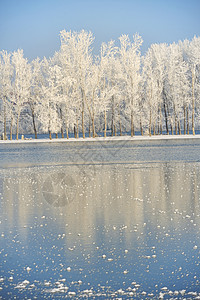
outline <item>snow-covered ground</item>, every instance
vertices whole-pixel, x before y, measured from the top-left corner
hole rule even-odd
[[[133,136],[135,137],[127,136],[122,136],[106,137],[102,137],[88,138],[90,137],[84,138],[68,138],[70,139],[62,138],[52,139],[52,140],[45,138],[47,139],[29,139],[9,140],[0,140],[0,144],[4,143],[8,144],[9,143],[55,143],[64,142],[68,143],[73,142],[94,142],[115,141],[151,141],[158,140],[156,141],[163,140],[191,140],[195,139],[196,140],[200,140],[200,135],[157,135],[155,136]]]

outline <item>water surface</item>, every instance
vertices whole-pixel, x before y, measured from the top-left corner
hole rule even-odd
[[[130,299],[186,298],[197,299],[200,294],[199,280],[200,230],[200,209],[199,205],[200,193],[200,144],[190,142],[185,145],[183,141],[157,142],[149,144],[120,141],[103,143],[71,143],[69,147],[66,143],[44,144],[0,144],[0,298],[5,299],[41,299],[84,298],[115,299],[119,298]]]

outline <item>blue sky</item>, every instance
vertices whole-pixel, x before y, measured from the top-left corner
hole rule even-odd
[[[121,34],[128,34],[131,36],[137,32],[141,35],[144,41],[142,51],[144,52],[153,43],[170,42],[186,39],[191,39],[195,35],[200,36],[200,0],[96,0],[0,0],[0,50],[14,51],[19,48],[24,49],[25,56],[30,60],[39,56],[40,58],[52,56],[59,48],[60,42],[59,37],[59,33],[62,29],[79,31],[83,29],[92,31],[95,37],[95,41],[93,47],[96,55],[102,42],[107,42],[112,39],[116,41]]]

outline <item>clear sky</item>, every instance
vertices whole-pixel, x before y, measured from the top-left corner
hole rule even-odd
[[[200,0],[0,0],[0,50],[14,51],[19,48],[24,49],[25,56],[30,60],[39,56],[40,58],[52,56],[59,48],[60,44],[59,33],[62,29],[80,31],[82,28],[88,31],[92,31],[95,37],[94,49],[97,54],[102,42],[108,42],[110,39],[117,40],[121,34],[128,34],[131,36],[137,32],[142,36],[144,42],[142,51],[144,52],[152,43],[170,42],[186,39],[191,39],[195,35],[200,36]]]

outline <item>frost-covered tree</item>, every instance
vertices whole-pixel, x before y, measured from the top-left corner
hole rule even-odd
[[[95,118],[99,115],[102,108],[102,106],[100,100],[100,73],[101,75],[100,68],[98,61],[91,66],[91,71],[90,75],[88,79],[89,88],[88,89],[88,94],[86,98],[85,97],[88,114],[89,118],[88,122],[89,136],[91,136],[91,129],[90,129],[92,126],[92,136],[95,137],[96,135],[95,122]]]
[[[62,46],[60,50],[60,51],[55,54],[54,57],[54,63],[58,65],[60,68],[61,75],[59,85],[60,83],[60,114],[62,125],[65,126],[66,133],[67,137],[68,140],[69,136],[69,130],[75,129],[74,128],[74,124],[75,116],[72,98],[73,90],[73,85],[75,84],[75,80],[74,79],[71,75],[73,71],[72,66],[70,62],[70,56],[68,56],[67,52]],[[64,129],[61,129],[62,136],[64,136]]]
[[[171,127],[171,133],[189,133],[189,124],[195,135],[195,124],[200,121],[200,100],[198,96],[200,91],[200,37],[195,37],[190,41],[186,40],[182,42],[170,44],[153,44],[142,58],[140,48],[142,44],[142,39],[138,34],[134,35],[132,41],[127,35],[123,35],[119,38],[120,44],[118,48],[113,41],[101,45],[100,56],[94,57],[92,53],[92,45],[94,38],[91,32],[82,31],[78,32],[67,32],[64,30],[60,32],[61,45],[60,50],[48,59],[44,58],[41,62],[38,58],[30,63],[23,57],[23,50],[18,50],[12,53],[0,52],[0,124],[6,138],[9,124],[11,139],[14,125],[16,129],[17,140],[21,126],[24,132],[29,126],[27,122],[31,122],[31,117],[33,130],[37,139],[37,133],[49,132],[50,139],[54,132],[57,138],[60,131],[63,138],[65,130],[68,139],[70,132],[74,131],[75,138],[79,136],[80,128],[84,139],[86,130],[94,137],[103,130],[106,137],[107,130],[111,128],[111,135],[116,135],[119,130],[121,136],[123,131],[131,131],[131,136],[140,129],[142,136],[144,128],[150,134],[162,133],[165,127],[168,135]]]
[[[165,88],[166,74],[167,55],[168,51],[167,44],[152,44],[150,48],[152,49],[153,61],[153,71],[154,77],[156,81],[156,88],[158,111],[157,119],[158,125],[158,133],[162,133],[163,130],[162,125],[162,107],[164,112],[164,117],[167,135],[169,133],[168,124],[168,113],[167,100],[167,96]]]
[[[41,62],[39,58],[37,58],[31,62],[31,79],[29,93],[28,99],[28,103],[30,107],[33,125],[34,135],[35,133],[35,137],[37,140],[37,132],[36,119],[37,111],[40,106],[41,92],[42,75],[41,68]]]
[[[133,36],[133,40],[132,43],[128,35],[123,35],[119,38],[120,42],[120,46],[119,50],[120,60],[122,68],[123,76],[125,83],[125,90],[126,94],[127,106],[129,107],[131,120],[131,135],[133,138],[134,132],[134,117],[137,113],[138,107],[138,96],[139,86],[141,78],[140,74],[141,64],[141,57],[140,48],[143,42],[141,37],[137,34]]]
[[[184,120],[184,133],[186,133],[186,109],[188,97],[188,92],[187,77],[188,65],[184,62],[182,53],[180,45],[174,43],[168,46],[168,57],[167,55],[168,60],[167,67],[166,90],[168,101],[168,106],[170,107],[171,115],[171,130],[173,135],[173,122],[175,125],[175,133],[179,132],[180,135],[181,131],[181,121]]]
[[[183,49],[183,52],[184,58],[188,65],[189,71],[189,76],[190,92],[191,96],[192,116],[192,128],[193,136],[195,133],[195,104],[197,96],[199,84],[198,78],[199,80],[200,60],[200,37],[195,36],[191,42],[187,40],[185,40],[181,43],[180,41],[180,43]]]
[[[46,60],[48,59],[44,58],[42,63],[42,67],[43,77],[41,88],[41,99],[40,101],[38,117],[42,125],[43,132],[49,132],[49,138],[52,139],[52,133],[56,133],[56,136],[60,130],[61,126],[61,121],[59,115],[59,111],[58,107],[61,100],[61,80],[62,76],[60,68],[58,65],[54,65],[52,59]]]
[[[12,90],[12,82],[13,72],[13,68],[11,64],[11,54],[6,51],[1,51],[0,54],[0,99],[2,99],[3,105],[2,113],[3,117],[4,139],[7,139],[7,120],[8,116],[10,113],[10,106],[11,108],[10,98]]]
[[[148,120],[148,131],[150,136],[152,131],[152,125],[153,127],[153,133],[155,134],[156,125],[156,121],[158,116],[159,103],[160,99],[160,90],[158,87],[157,75],[158,73],[155,68],[156,64],[154,58],[154,53],[152,48],[149,48],[143,60],[143,71],[142,75],[143,81],[144,94],[146,106],[145,108],[147,112],[146,112]]]
[[[92,65],[93,61],[92,50],[91,46],[94,40],[94,38],[91,32],[87,32],[83,30],[80,32],[70,32],[72,31],[67,32],[64,30],[60,32],[61,44],[61,51],[65,52],[70,62],[70,76],[73,83],[73,92],[77,98],[77,114],[79,110],[81,114],[82,128],[83,139],[85,136],[85,126],[84,122],[86,102],[87,102],[89,90],[90,86],[89,85],[91,74]]]
[[[106,137],[107,125],[107,113],[110,109],[111,113],[111,132],[112,136],[116,131],[115,116],[115,107],[116,83],[116,68],[117,64],[116,57],[115,57],[117,49],[114,45],[114,41],[110,41],[108,44],[104,43],[101,46],[101,52],[99,65],[100,73],[100,90],[99,94],[100,102],[100,111],[104,116],[104,137]]]
[[[29,95],[31,79],[31,68],[26,58],[24,58],[23,51],[24,50],[18,50],[14,52],[13,51],[12,59],[12,63],[14,70],[13,80],[12,83],[12,88],[14,105],[14,110],[16,118],[16,138],[18,141],[19,129],[19,124],[20,116],[23,106],[27,103]]]

